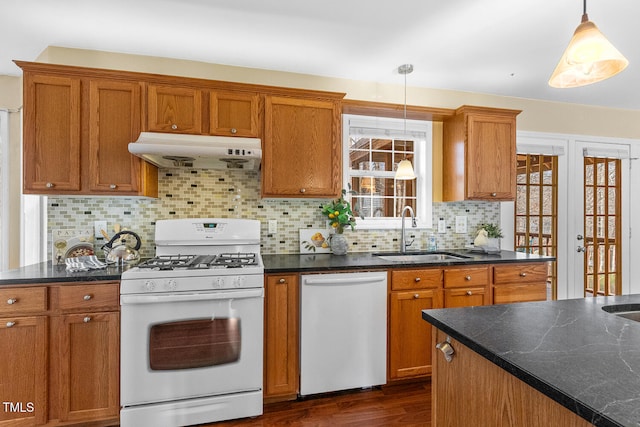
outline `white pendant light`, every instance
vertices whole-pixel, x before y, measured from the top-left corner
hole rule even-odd
[[[396,170],[395,179],[398,180],[410,180],[416,178],[413,167],[410,161],[406,157],[406,152],[404,159],[399,162]],[[404,133],[406,136],[406,107],[407,109],[406,92],[407,86],[406,79],[406,75],[409,74],[413,71],[413,64],[405,64],[398,67],[398,73],[404,75]],[[406,140],[405,142],[405,152],[406,150]]]
[[[604,36],[593,22],[589,21],[586,11],[586,0],[583,0],[583,13],[581,23],[576,29],[570,42],[563,54],[549,81],[550,86],[558,88],[567,88],[583,86],[604,80],[617,74],[627,67],[628,61]]]

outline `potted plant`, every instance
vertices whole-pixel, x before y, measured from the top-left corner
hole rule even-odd
[[[330,238],[330,244],[332,252],[337,255],[342,255],[346,254],[348,247],[347,241],[343,234],[345,227],[350,227],[353,231],[355,228],[356,220],[350,204],[344,197],[348,194],[358,194],[350,188],[347,190],[342,188],[341,196],[337,199],[330,202],[321,207],[322,214],[327,217],[331,226],[336,231]]]
[[[488,251],[500,251],[500,240],[503,236],[500,226],[494,223],[486,223],[482,224],[478,227],[476,238],[474,241],[474,246],[481,247],[485,248]]]

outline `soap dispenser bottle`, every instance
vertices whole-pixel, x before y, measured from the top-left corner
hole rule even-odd
[[[427,243],[426,247],[427,251],[437,251],[437,239],[435,233],[431,230],[427,232]]]

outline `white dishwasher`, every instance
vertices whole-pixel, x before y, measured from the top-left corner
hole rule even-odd
[[[357,273],[315,274],[301,276],[301,321],[300,330],[301,352],[300,395],[305,395],[356,388],[363,388],[386,383],[387,280],[387,272],[363,272]]]

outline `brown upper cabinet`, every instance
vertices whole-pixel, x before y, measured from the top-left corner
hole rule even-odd
[[[515,200],[516,180],[516,117],[521,111],[479,107],[463,106],[456,110],[454,115],[444,120],[443,129],[443,201],[477,200],[498,201]]]
[[[157,168],[128,153],[127,145],[139,137],[141,119],[141,88],[139,82],[116,79],[109,75],[101,76],[95,70],[57,65],[17,62],[23,70],[24,106],[23,159],[23,193],[28,194],[71,195],[116,195],[157,197]]]
[[[23,179],[24,193],[29,194],[54,193],[59,191],[78,192],[81,187],[80,153],[81,149],[81,82],[79,77],[38,74],[25,71],[23,78],[24,92],[24,122]]]
[[[156,168],[128,152],[127,144],[136,139],[140,133],[141,115],[141,86],[136,82],[91,79],[89,83],[89,138],[88,142],[89,170],[89,191],[93,193],[139,194],[141,186],[145,187],[142,193],[151,194],[157,185]]]
[[[265,96],[265,135],[263,147],[262,178],[262,197],[293,197],[330,198],[335,197],[341,192],[342,166],[342,157],[340,125],[341,122],[339,100],[296,97]]]
[[[211,91],[209,95],[210,99],[210,134],[220,135],[248,137],[259,137],[261,133],[260,97],[258,93],[250,93],[223,91]]]
[[[202,121],[202,90],[195,88],[166,85],[149,84],[147,90],[147,103],[148,113],[147,130],[153,132],[165,132],[189,134],[203,134]]]

